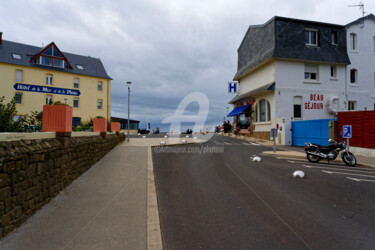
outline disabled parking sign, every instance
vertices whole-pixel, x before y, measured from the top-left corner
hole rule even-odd
[[[343,128],[343,138],[352,138],[352,126],[350,125],[344,125]]]

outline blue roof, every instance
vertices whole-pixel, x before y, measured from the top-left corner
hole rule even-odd
[[[87,56],[84,56],[68,53],[61,51],[65,57],[69,62],[73,68],[71,69],[54,67],[37,64],[30,62],[30,59],[44,48],[35,46],[27,45],[10,41],[3,40],[3,44],[0,47],[0,63],[6,63],[15,65],[26,66],[35,68],[39,68],[69,73],[111,79],[108,75],[100,59]],[[13,53],[21,55],[21,59],[16,59],[12,57]],[[76,65],[82,65],[85,70],[79,70]]]
[[[238,107],[232,110],[227,116],[228,117],[235,116],[240,114],[243,113],[244,110],[249,106],[251,105],[249,104],[247,105],[243,105],[245,106]]]

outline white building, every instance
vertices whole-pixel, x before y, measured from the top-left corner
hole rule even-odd
[[[263,25],[250,26],[238,50],[238,69],[234,79],[239,81],[240,94],[229,102],[236,108],[242,107],[231,112],[230,116],[235,116],[234,120],[240,126],[242,133],[246,128],[254,137],[269,139],[271,128],[279,128],[278,143],[282,144],[291,145],[293,136],[296,131],[292,131],[292,122],[302,120],[332,119],[336,117],[338,111],[347,110],[348,104],[363,109],[373,107],[374,87],[374,65],[365,65],[369,61],[374,62],[374,48],[369,46],[370,42],[367,40],[367,49],[372,49],[367,54],[368,60],[361,61],[361,47],[366,48],[360,32],[367,28],[368,32],[374,29],[373,18],[365,17],[365,27],[361,28],[357,21],[349,25],[348,29],[357,34],[357,51],[349,54],[356,58],[351,66],[348,56],[345,26],[332,24],[280,17],[275,17]],[[350,70],[352,66],[356,69],[356,83],[350,83]],[[375,41],[372,33],[370,40],[373,47]],[[319,128],[315,128],[305,133],[314,133]],[[240,112],[244,105],[248,105],[245,112]],[[372,87],[368,80],[371,78]]]
[[[371,14],[346,25],[347,33],[347,37],[348,53],[351,63],[347,68],[348,96],[348,106],[349,110],[375,110],[375,16]]]

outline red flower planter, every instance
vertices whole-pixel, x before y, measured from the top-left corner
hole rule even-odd
[[[119,132],[120,130],[120,122],[112,122],[111,125],[111,131],[114,132]]]
[[[71,132],[72,130],[72,120],[73,108],[69,106],[63,105],[44,105],[43,108],[43,124],[42,131],[45,132]]]
[[[107,132],[107,119],[105,118],[94,118],[93,123],[93,131],[96,132]]]

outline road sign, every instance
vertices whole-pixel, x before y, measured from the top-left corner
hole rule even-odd
[[[352,126],[350,125],[344,125],[343,128],[343,138],[352,138]]]
[[[36,85],[26,84],[17,83],[13,85],[15,90],[24,91],[35,92],[51,94],[69,95],[74,96],[80,96],[80,91],[75,89],[69,89],[53,87],[44,86],[40,85]]]
[[[273,127],[270,131],[270,135],[271,139],[274,138],[278,137],[278,129],[274,128]]]
[[[234,82],[228,82],[228,92],[231,93],[236,93],[240,92],[238,90],[238,82],[236,81],[232,81]]]
[[[276,150],[276,140],[278,133],[278,129],[276,128],[271,128],[270,133],[271,141],[273,138],[273,152],[277,151]]]

